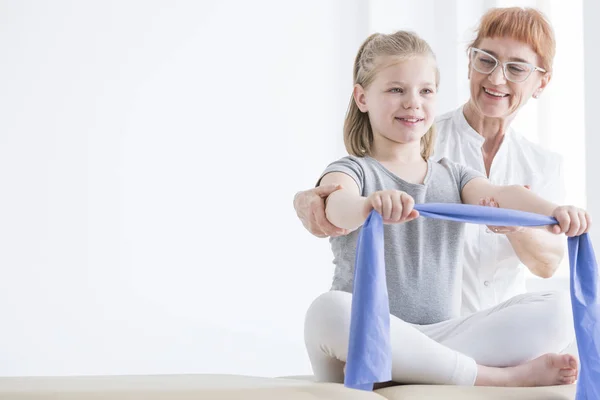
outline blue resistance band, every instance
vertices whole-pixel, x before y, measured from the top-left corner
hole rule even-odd
[[[348,356],[346,365],[345,386],[363,390],[373,390],[373,383],[391,381],[391,365],[390,318],[385,269],[383,223],[381,216],[373,210],[362,227],[357,243]],[[598,269],[592,245],[588,233],[577,237],[568,238],[570,269],[570,290],[575,331],[580,361],[576,400],[600,399],[600,307],[598,295]],[[421,216],[462,222],[501,226],[536,226],[553,225],[557,223],[554,218],[533,213],[490,207],[456,204],[429,203],[415,205]]]

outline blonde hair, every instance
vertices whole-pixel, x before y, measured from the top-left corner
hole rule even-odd
[[[549,72],[552,70],[552,65],[556,50],[556,44],[553,30],[549,22],[542,12],[536,9],[530,8],[510,7],[512,8],[495,8],[491,9],[483,15],[476,31],[477,35],[474,41],[468,45],[467,52],[473,47],[478,47],[484,38],[507,37],[528,44],[542,60],[542,68]]]
[[[388,56],[404,60],[417,56],[431,56],[435,61],[435,55],[427,42],[411,32],[399,31],[388,35],[377,33],[370,36],[365,40],[359,49],[354,62],[353,83],[361,85],[365,89],[372,83],[380,66],[377,62],[377,57]],[[347,152],[352,155],[360,157],[370,155],[373,142],[373,133],[368,114],[361,112],[356,103],[353,96],[351,97],[344,124],[344,141]],[[433,153],[435,138],[435,123],[430,128],[421,139],[421,156],[427,160]],[[436,88],[439,84],[439,71],[436,65]]]

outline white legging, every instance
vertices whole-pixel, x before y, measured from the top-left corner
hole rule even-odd
[[[429,325],[417,325],[408,323],[394,316],[390,317],[392,357],[392,380],[399,383],[474,385],[477,374],[477,364],[493,367],[506,367],[519,365],[547,353],[560,353],[574,340],[572,316],[568,294],[560,292],[540,292],[520,295],[489,309],[467,316]],[[305,322],[305,343],[316,380],[330,382],[343,382],[343,368],[347,358],[352,294],[339,291],[330,291],[319,296],[311,305],[307,312]]]

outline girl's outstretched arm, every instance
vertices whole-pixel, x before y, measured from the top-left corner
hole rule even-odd
[[[381,215],[384,223],[388,224],[405,223],[420,216],[414,208],[414,199],[405,192],[397,190],[384,190],[373,192],[367,197],[361,196],[358,185],[350,176],[340,172],[333,172],[325,175],[321,180],[320,185],[339,185],[343,187],[329,195],[326,201],[326,215],[328,220],[337,227],[352,231],[363,225],[370,212],[374,209]]]
[[[332,172],[325,175],[320,181],[318,186],[323,186],[335,184],[341,186],[341,189],[335,191],[326,198],[325,209],[327,220],[336,227],[352,231],[356,229],[362,225],[366,219],[367,215],[364,215],[364,208],[365,198],[360,194],[358,184],[348,175],[341,172]]]
[[[478,205],[481,199],[492,198],[500,207],[536,213],[555,217],[560,224],[550,226],[545,230],[529,228],[506,234],[520,261],[530,269],[533,274],[545,278],[551,277],[559,266],[564,256],[564,240],[557,234],[564,233],[570,236],[576,236],[588,231],[591,225],[591,218],[586,211],[573,206],[559,206],[542,198],[526,188],[518,185],[504,186],[494,185],[484,178],[477,178],[472,180],[464,186],[461,195],[463,203]]]

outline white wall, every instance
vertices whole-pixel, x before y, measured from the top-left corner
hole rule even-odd
[[[314,297],[329,287],[332,271],[329,243],[309,236],[296,219],[291,200],[297,190],[310,187],[327,163],[344,154],[340,131],[350,95],[352,63],[359,43],[374,30],[414,29],[431,43],[437,54],[442,74],[440,113],[456,106],[468,97],[464,46],[469,37],[465,27],[474,25],[480,13],[495,1],[423,1],[417,9],[412,1],[365,0],[245,1],[140,0],[82,1],[0,0],[0,297],[0,375],[131,374],[158,373],[233,373],[270,376],[311,373],[302,338],[304,312]]]
[[[303,315],[311,300],[330,285],[332,270],[328,242],[307,235],[293,213],[292,198],[297,189],[311,186],[327,162],[341,155],[341,122],[349,98],[352,58],[365,33],[357,28],[361,15],[360,2],[314,0],[299,2],[259,1],[112,1],[0,1],[0,186],[3,194],[0,198],[0,375],[216,372],[274,375],[310,372],[302,341]]]
[[[595,228],[590,233],[593,243],[597,244],[596,253],[600,254],[600,181],[596,174],[600,169],[600,159],[597,154],[600,149],[600,141],[597,118],[600,107],[600,100],[598,96],[600,89],[600,78],[597,73],[600,69],[600,55],[597,50],[600,33],[600,27],[597,23],[600,19],[600,4],[593,0],[583,0],[585,62],[584,60],[585,93],[585,119],[586,135],[585,160],[588,173],[586,177],[587,205],[590,214],[595,217]]]

